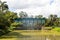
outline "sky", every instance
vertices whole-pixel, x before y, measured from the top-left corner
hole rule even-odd
[[[44,15],[42,16],[47,17],[51,14],[55,14],[59,16],[60,18],[60,0],[1,0],[3,1],[7,1],[8,7],[9,5],[9,10],[12,11],[17,12],[19,15],[19,12],[23,11],[27,13],[29,16],[34,15],[32,16],[40,15]]]

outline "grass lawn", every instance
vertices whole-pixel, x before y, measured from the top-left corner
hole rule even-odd
[[[60,40],[60,32],[55,31],[43,30],[16,30],[8,34],[4,35],[0,38],[0,40]]]

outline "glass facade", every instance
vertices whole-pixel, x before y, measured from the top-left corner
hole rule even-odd
[[[44,24],[45,23],[45,19],[43,18],[21,18],[14,20],[20,22],[24,23],[23,24],[23,27],[26,29],[34,29],[34,27],[38,24]],[[18,20],[19,20],[20,21],[18,21]]]

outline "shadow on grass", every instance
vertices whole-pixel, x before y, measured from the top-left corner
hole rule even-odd
[[[32,36],[27,35],[23,35],[17,32],[11,32],[11,33],[4,35],[1,37],[0,38],[1,39],[6,38],[4,39],[13,38],[27,38]]]

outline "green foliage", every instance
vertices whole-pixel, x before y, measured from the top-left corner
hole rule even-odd
[[[56,16],[58,15],[50,15],[48,19],[47,18],[45,26],[59,26],[59,22],[60,24],[59,20],[60,21],[58,17]]]
[[[26,12],[21,11],[19,14],[20,16],[20,18],[27,18],[28,16]]]
[[[22,24],[21,22],[13,22],[15,23],[11,23],[10,27],[8,29],[9,31],[13,31],[14,29],[15,28],[19,26],[19,25],[23,25]]]
[[[53,29],[52,30],[59,32],[60,32],[60,27],[56,27]]]
[[[4,4],[7,2],[3,1],[5,2],[0,1],[0,12],[1,10],[3,14],[5,10],[6,11],[9,9],[7,4]]]
[[[19,23],[15,23],[14,19],[17,18],[17,14],[8,10],[5,9],[8,9],[8,5],[4,4],[7,2],[1,2],[0,9],[1,9],[0,12],[0,36],[13,30],[14,26],[15,27],[13,24],[17,25],[16,26],[20,24]],[[3,11],[7,10],[6,11],[6,12]]]
[[[43,18],[43,15],[37,15],[39,16],[35,16],[35,18]]]
[[[14,19],[18,17],[17,16],[15,13],[8,11],[4,14],[2,13],[0,13],[0,28],[1,32],[4,31],[3,34],[8,33],[6,32],[12,31],[13,27],[12,24],[15,23]],[[18,25],[17,23],[16,25]],[[15,27],[15,26],[14,25],[14,27]]]

